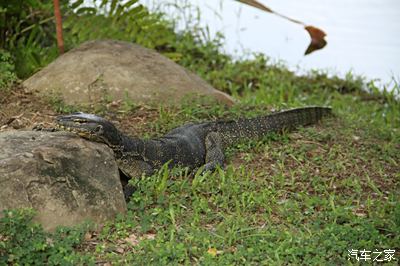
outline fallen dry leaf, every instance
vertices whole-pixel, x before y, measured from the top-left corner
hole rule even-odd
[[[154,240],[156,236],[156,234],[152,233],[148,233],[150,234],[145,234],[144,237],[145,238],[149,240]]]
[[[123,254],[125,251],[126,250],[122,247],[117,247],[115,250],[116,253]]]
[[[91,232],[87,232],[86,234],[85,232],[84,239],[86,241],[90,241],[91,240],[93,235],[92,234]]]
[[[125,241],[126,242],[134,246],[138,244],[139,242],[139,241],[135,234],[130,234],[132,235],[128,235],[130,236],[124,239]]]

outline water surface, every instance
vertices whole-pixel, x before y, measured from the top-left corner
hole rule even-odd
[[[141,0],[145,5],[153,5],[157,3],[174,2],[181,5],[187,2],[199,6],[202,18],[202,24],[209,26],[211,35],[220,30],[225,36],[224,50],[233,55],[239,56],[253,52],[261,52],[276,60],[283,60],[290,68],[305,71],[312,69],[320,69],[327,70],[332,74],[337,74],[344,76],[348,71],[365,76],[370,79],[379,79],[386,83],[390,82],[394,78],[400,81],[400,0],[394,0],[269,0],[259,0],[264,4],[276,11],[323,29],[327,34],[328,45],[322,50],[317,51],[307,56],[303,55],[309,43],[309,37],[300,25],[294,24],[276,16],[239,3],[233,0]],[[187,23],[182,21],[181,25]]]

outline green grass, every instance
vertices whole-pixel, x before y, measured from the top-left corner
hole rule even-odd
[[[32,212],[21,211],[7,212],[0,222],[0,264],[23,264],[42,263],[67,265],[103,263],[137,265],[147,264],[258,265],[304,264],[323,265],[357,264],[355,260],[348,260],[348,250],[396,250],[394,265],[398,264],[400,244],[400,104],[395,95],[400,93],[399,84],[380,92],[375,84],[349,74],[345,78],[329,77],[327,73],[315,71],[303,76],[297,76],[281,64],[271,63],[267,56],[257,55],[252,59],[234,60],[218,50],[223,39],[208,40],[199,38],[197,30],[176,34],[161,14],[152,14],[147,18],[153,21],[150,39],[146,31],[135,33],[135,26],[125,32],[116,25],[111,32],[105,28],[97,33],[91,29],[98,24],[89,22],[93,19],[107,25],[109,18],[84,13],[69,25],[79,30],[66,31],[66,41],[70,46],[85,41],[89,37],[113,37],[117,39],[132,38],[169,56],[177,62],[199,74],[217,88],[233,95],[239,102],[231,108],[205,101],[183,103],[180,107],[166,107],[150,108],[137,105],[128,98],[124,99],[119,109],[108,108],[107,101],[101,106],[87,106],[82,110],[103,115],[115,112],[126,133],[136,132],[145,137],[159,136],[184,123],[214,120],[218,118],[233,119],[241,116],[252,117],[278,109],[312,105],[332,106],[334,116],[313,127],[302,128],[291,133],[269,135],[259,141],[246,141],[228,150],[226,168],[208,174],[188,173],[183,169],[169,169],[165,167],[153,176],[131,180],[137,189],[130,202],[128,214],[109,222],[98,232],[86,227],[64,228],[53,234],[43,232],[41,227],[32,223]],[[82,107],[65,105],[58,97],[51,97],[49,101],[56,113],[66,113],[82,109]],[[16,79],[11,62],[7,56],[3,61],[7,74],[0,82],[5,84]],[[87,24],[86,31],[79,31]],[[33,47],[43,52],[42,47]],[[144,40],[158,40],[150,43]]]
[[[400,209],[399,204],[400,154],[399,109],[398,103],[383,104],[378,101],[364,101],[360,95],[327,92],[318,94],[318,99],[311,93],[307,104],[328,104],[334,107],[335,116],[314,127],[302,128],[295,132],[268,136],[262,140],[244,142],[229,150],[226,168],[207,174],[190,174],[184,169],[169,169],[165,167],[152,177],[143,177],[131,181],[137,188],[129,205],[129,213],[110,222],[98,233],[93,233],[93,240],[83,239],[84,233],[74,234],[81,240],[60,243],[56,235],[46,237],[54,238],[54,245],[66,245],[74,251],[68,259],[73,262],[82,255],[89,261],[107,261],[117,264],[231,264],[277,265],[284,264],[343,264],[356,261],[348,261],[348,250],[353,249],[379,250],[400,248]],[[284,106],[279,101],[272,104],[270,99],[280,93],[265,95],[262,91],[240,98],[241,103],[231,109],[218,105],[206,106],[199,104],[184,104],[179,108],[160,107],[144,126],[150,136],[160,135],[174,127],[189,121],[202,121],[222,117],[227,119],[243,116],[251,117],[262,113],[274,106]],[[1,234],[0,245],[8,247],[13,239],[9,235],[13,226],[9,225]],[[297,106],[301,94],[284,105]],[[40,243],[40,234],[31,234],[31,239]],[[34,250],[32,254],[44,254],[42,250]]]

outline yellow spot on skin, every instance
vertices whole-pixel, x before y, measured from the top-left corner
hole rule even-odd
[[[78,132],[77,134],[82,137],[86,137],[88,135],[86,133],[82,132]]]

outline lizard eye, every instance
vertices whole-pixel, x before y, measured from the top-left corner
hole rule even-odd
[[[102,125],[98,125],[95,129],[95,132],[100,133],[104,132],[103,131],[103,126]]]

